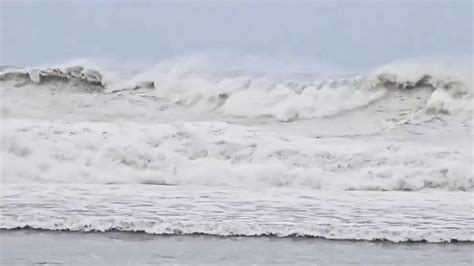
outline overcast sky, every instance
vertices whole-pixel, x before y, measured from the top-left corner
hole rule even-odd
[[[205,51],[229,51],[237,53],[261,55],[276,57],[302,57],[350,67],[371,67],[395,59],[422,55],[460,53],[473,53],[472,1],[385,1],[291,2],[233,1],[225,3],[213,2],[185,2],[105,1],[20,1],[1,1],[1,64],[16,65],[29,65],[70,60],[76,58],[106,58],[130,62],[151,62],[172,56]]]

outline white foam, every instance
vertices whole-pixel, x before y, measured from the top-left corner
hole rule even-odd
[[[378,78],[383,75],[396,84],[415,84],[426,76],[431,76],[429,83],[433,90],[432,95],[427,95],[423,106],[412,106],[413,109],[423,109],[430,112],[455,114],[464,113],[472,113],[472,71],[467,66],[457,67],[443,61],[431,59],[401,62],[385,65],[376,70],[373,75],[334,79],[329,79],[316,73],[313,80],[283,80],[272,75],[250,76],[241,73],[229,75],[219,74],[209,70],[203,70],[195,66],[201,64],[199,60],[181,60],[174,64],[164,63],[152,68],[134,74],[130,72],[114,72],[90,62],[72,62],[83,67],[85,75],[93,69],[98,69],[105,92],[112,92],[125,89],[132,89],[142,82],[153,81],[156,96],[167,101],[181,105],[198,112],[217,112],[226,116],[236,116],[252,118],[264,116],[269,116],[283,122],[301,119],[321,118],[335,115],[367,106],[385,97],[392,88],[387,88]],[[38,71],[31,68],[28,72],[32,81],[38,82]],[[67,71],[73,63],[59,66]]]
[[[474,229],[470,219],[472,206],[465,203],[471,201],[472,193],[446,192],[412,193],[402,192],[333,192],[304,189],[274,188],[258,189],[219,187],[181,187],[159,186],[117,185],[58,185],[6,184],[2,198],[4,205],[0,222],[0,229],[33,228],[47,230],[61,230],[86,232],[93,231],[102,232],[111,231],[138,232],[161,235],[202,234],[221,236],[261,236],[294,237],[301,236],[331,239],[370,240],[386,240],[394,242],[421,241],[433,242],[474,241],[473,235]]]
[[[101,74],[101,90],[80,89],[88,83],[78,82],[77,86],[65,86],[63,82],[42,84],[35,69],[20,71],[17,80],[0,82],[1,132],[0,153],[3,213],[0,217],[0,229],[11,229],[25,227],[52,230],[95,231],[139,231],[152,234],[207,234],[223,236],[245,235],[308,236],[336,239],[447,242],[454,240],[473,241],[468,200],[474,190],[472,111],[472,86],[459,76],[433,71],[428,67],[411,68],[404,66],[383,67],[372,75],[332,78],[316,76],[311,79],[294,79],[237,71],[226,73],[197,69],[194,63],[179,62],[134,73],[102,70],[96,66],[84,67],[81,73],[96,83],[97,71]],[[409,89],[427,75],[432,79],[415,88]],[[155,88],[135,86],[151,80]],[[390,79],[379,79],[384,74]]]
[[[474,58],[473,55],[462,55],[464,56],[446,57],[422,58],[407,60],[402,60],[379,67],[374,73],[374,76],[386,75],[390,76],[393,81],[399,84],[408,83],[414,84],[428,75],[430,78],[430,84],[435,88],[432,94],[427,100],[426,109],[437,112],[444,112],[457,114],[464,112],[472,113],[473,100],[474,96],[473,81],[474,74],[472,64]]]
[[[388,141],[377,137],[356,139],[348,138],[344,139],[338,138],[317,139],[291,134],[279,133],[218,122],[195,122],[147,125],[131,123],[106,123],[46,121],[7,119],[3,121],[2,160],[8,166],[3,170],[2,182],[67,183],[123,183],[130,184],[145,183],[181,185],[266,187],[271,186],[305,187],[342,190],[417,190],[421,189],[474,190],[474,176],[471,165],[473,158],[469,147],[449,146],[444,143],[427,143]]]

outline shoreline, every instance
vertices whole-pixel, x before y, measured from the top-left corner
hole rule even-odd
[[[256,235],[243,235],[239,234],[229,235],[223,235],[203,233],[177,233],[173,234],[169,233],[156,234],[152,233],[148,233],[142,230],[130,231],[112,229],[104,231],[96,230],[83,231],[62,229],[55,230],[39,228],[35,228],[28,226],[23,227],[13,228],[10,229],[0,228],[0,234],[15,232],[48,233],[67,234],[92,235],[96,234],[101,235],[122,236],[133,236],[153,239],[154,238],[171,238],[175,237],[192,238],[232,239],[257,239],[261,238],[272,239],[278,239],[296,241],[304,241],[306,240],[344,242],[357,243],[390,244],[397,245],[410,244],[415,245],[419,244],[424,245],[450,245],[455,244],[470,245],[474,245],[474,241],[468,241],[453,239],[451,241],[435,242],[431,242],[424,239],[419,241],[415,240],[399,241],[399,242],[381,238],[369,240],[365,239],[346,239],[338,238],[332,239],[321,236],[303,235],[294,234],[281,236],[272,233]]]
[[[474,246],[472,243],[403,243],[352,241],[330,241],[322,239],[298,238],[246,237],[180,236],[162,236],[122,232],[97,233],[93,232],[66,232],[31,230],[0,230],[1,242],[1,263],[7,265],[31,264],[54,265],[83,265],[166,264],[254,264],[297,264],[301,265],[320,264],[361,264],[368,265],[393,264],[432,265],[436,264],[453,265],[471,265],[474,261],[471,252]]]

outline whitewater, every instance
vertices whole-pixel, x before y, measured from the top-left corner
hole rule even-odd
[[[146,70],[108,67],[88,61],[37,67],[4,67],[0,76],[2,198],[0,228],[6,230],[25,228],[33,229],[90,232],[139,232],[156,235],[268,236],[403,242],[474,242],[473,204],[474,178],[472,66],[459,60],[411,59],[389,63],[367,73],[358,74],[313,72],[299,68],[279,72],[248,68],[234,69],[189,60],[161,63]]]

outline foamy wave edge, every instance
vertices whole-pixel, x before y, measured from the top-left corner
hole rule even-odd
[[[384,241],[396,243],[424,242],[427,243],[456,243],[460,242],[469,243],[474,243],[473,232],[459,230],[455,232],[437,232],[428,230],[422,231],[400,230],[389,230],[385,229],[373,230],[361,230],[357,228],[326,228],[314,226],[315,227],[294,228],[294,226],[274,225],[267,225],[249,226],[224,223],[210,223],[200,224],[180,222],[181,223],[168,223],[135,221],[116,221],[109,219],[89,219],[87,220],[77,221],[73,220],[65,221],[60,220],[25,222],[17,222],[0,224],[0,230],[34,230],[68,232],[80,232],[87,233],[92,232],[101,233],[112,232],[135,233],[140,233],[159,236],[188,236],[199,235],[219,237],[266,237],[289,238],[312,238],[332,240],[369,241],[373,242]]]

